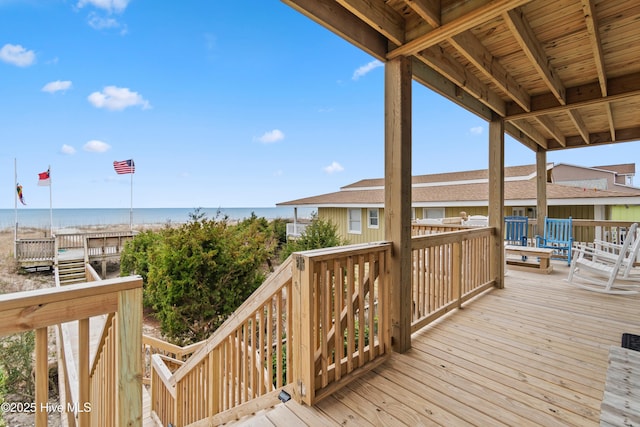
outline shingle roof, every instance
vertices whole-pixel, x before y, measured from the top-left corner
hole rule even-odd
[[[436,203],[449,204],[454,201],[459,204],[466,202],[475,204],[488,201],[488,182],[476,182],[462,183],[461,181],[470,180],[487,179],[487,170],[418,176],[413,178],[412,199],[413,204],[428,203]],[[384,205],[384,179],[366,179],[344,187],[339,191],[280,203],[276,205],[348,206],[363,205]],[[547,197],[549,202],[575,199],[578,205],[580,199],[603,199],[640,197],[640,188],[635,192],[623,192],[608,190],[598,190],[590,188],[583,188],[551,183],[547,183]],[[529,175],[535,173],[535,165],[505,168],[505,178],[523,176],[522,180],[505,180],[505,201],[530,200],[535,200],[537,196],[537,190],[535,178]],[[429,183],[433,185],[419,185]],[[446,184],[453,181],[456,183]]]
[[[452,172],[424,175],[412,176],[412,184],[421,184],[443,182],[449,182],[471,180],[488,179],[488,169],[479,170]],[[520,177],[529,177],[536,173],[536,165],[521,165],[519,166],[504,167],[505,178]],[[384,187],[384,178],[374,178],[372,179],[364,179],[348,185],[341,187],[341,189],[348,189],[362,187]],[[551,163],[547,166],[550,167]]]

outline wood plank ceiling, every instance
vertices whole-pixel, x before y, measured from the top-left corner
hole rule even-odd
[[[533,150],[554,150],[640,140],[640,1],[636,0],[281,0],[383,62],[401,56],[412,57],[414,79],[488,121],[494,113],[504,118],[506,132]]]

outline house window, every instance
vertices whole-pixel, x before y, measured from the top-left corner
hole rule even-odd
[[[368,209],[368,228],[374,229],[378,229],[379,227],[379,209]]]
[[[348,209],[348,232],[354,234],[361,234],[362,229],[361,222],[361,209]]]
[[[512,215],[515,216],[526,216],[525,209],[524,207],[513,207],[512,210]]]
[[[437,219],[444,218],[445,216],[445,209],[443,208],[423,208],[423,219]]]

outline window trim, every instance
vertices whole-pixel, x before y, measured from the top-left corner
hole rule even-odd
[[[362,234],[362,208],[347,208],[347,232],[350,234]],[[352,229],[352,222],[358,224],[359,230]],[[357,212],[357,217],[352,221],[352,213]]]
[[[367,224],[369,229],[379,229],[380,225],[380,217],[379,208],[368,208],[367,211]],[[371,215],[372,212],[375,212],[375,218],[376,224],[372,226],[372,221],[373,217]]]

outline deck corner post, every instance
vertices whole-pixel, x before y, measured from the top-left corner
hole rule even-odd
[[[490,277],[495,280],[495,286],[500,289],[504,287],[504,259],[503,238],[504,234],[503,230],[504,204],[504,138],[505,130],[504,119],[494,114],[489,126],[489,191],[488,210],[489,224],[495,231],[490,238],[489,253],[491,262],[490,265]]]
[[[400,56],[385,63],[385,237],[392,245],[392,250],[390,267],[391,329],[393,351],[404,353],[411,348],[411,221],[412,194],[411,190],[412,170],[411,156],[412,146],[412,108],[412,63],[410,58]]]
[[[116,380],[117,384],[116,413],[117,425],[122,426],[142,425],[142,362],[139,356],[142,345],[142,282],[140,287],[118,292],[118,310],[116,316]]]
[[[313,297],[314,293],[312,288],[313,266],[308,256],[296,252],[292,266],[292,312],[292,342],[291,350],[296,354],[291,356],[293,361],[292,365],[293,373],[292,377],[293,389],[293,397],[298,402],[313,405],[315,398],[315,391],[313,370],[314,364],[313,329]]]

